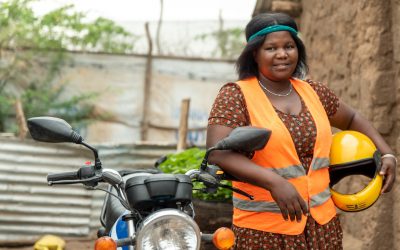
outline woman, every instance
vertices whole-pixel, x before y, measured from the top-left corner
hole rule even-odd
[[[210,114],[207,135],[207,147],[213,146],[216,142],[225,137],[236,127],[248,125],[267,128],[273,131],[267,147],[251,156],[247,156],[234,152],[214,152],[209,159],[241,181],[233,182],[234,186],[253,195],[254,201],[235,193],[233,199],[234,208],[233,229],[237,237],[235,249],[342,249],[342,231],[335,207],[330,197],[328,163],[331,138],[331,126],[344,130],[356,130],[370,137],[383,155],[380,174],[384,176],[383,193],[391,191],[395,178],[396,159],[392,150],[369,122],[353,109],[338,99],[331,90],[317,82],[300,80],[307,72],[306,53],[304,45],[298,36],[298,29],[293,19],[282,13],[266,13],[254,17],[246,27],[246,35],[247,43],[236,63],[239,79],[237,83],[228,83],[222,87],[215,101]]]

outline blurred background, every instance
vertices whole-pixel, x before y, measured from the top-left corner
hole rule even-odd
[[[325,1],[313,0],[151,0],[145,1],[107,0],[2,0],[0,4],[0,232],[0,241],[5,245],[24,240],[30,241],[47,232],[69,237],[88,237],[99,227],[98,217],[102,195],[75,187],[47,188],[46,173],[75,169],[92,156],[71,145],[49,145],[33,142],[29,137],[25,123],[28,117],[48,115],[65,119],[89,142],[97,146],[106,166],[114,169],[151,167],[157,157],[194,147],[204,148],[208,113],[218,90],[224,83],[237,80],[234,63],[245,43],[243,29],[253,15],[268,11],[285,12],[296,19],[308,53],[310,70],[309,78],[325,83],[341,98],[367,117],[398,153],[400,148],[399,122],[400,78],[400,0]],[[383,195],[373,207],[362,212],[341,215],[346,249],[400,249],[398,189],[396,185],[391,193]],[[362,188],[364,184],[352,178],[344,188],[350,191]]]

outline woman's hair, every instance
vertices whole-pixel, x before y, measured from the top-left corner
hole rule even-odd
[[[259,73],[258,70],[258,66],[254,58],[254,51],[258,50],[263,44],[265,39],[265,35],[256,37],[246,44],[246,45],[236,62],[236,70],[239,76],[239,80],[254,76],[258,77]],[[281,13],[262,13],[252,18],[252,19],[247,25],[245,30],[247,42],[250,37],[257,32],[267,27],[274,25],[283,25],[288,26],[298,31],[297,25],[293,19],[289,16],[285,14]],[[306,60],[306,52],[305,47],[301,39],[294,35],[290,33],[295,42],[298,49],[299,56],[297,65],[295,70],[292,76],[302,79],[307,74],[308,70],[308,66]]]

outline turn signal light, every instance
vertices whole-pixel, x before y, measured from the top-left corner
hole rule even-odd
[[[221,227],[214,232],[213,237],[213,243],[215,247],[221,250],[226,250],[231,248],[234,244],[235,240],[235,236],[232,230],[228,228],[224,227]]]
[[[117,245],[115,241],[110,237],[108,236],[103,236],[105,237],[98,238],[95,243],[95,250],[115,250],[117,249]]]

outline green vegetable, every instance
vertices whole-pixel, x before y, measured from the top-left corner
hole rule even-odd
[[[192,169],[199,169],[203,158],[205,154],[205,150],[202,150],[198,148],[191,148],[184,151],[178,153],[172,154],[167,155],[167,160],[165,161],[159,166],[160,170],[166,173],[182,174]],[[222,201],[230,200],[232,196],[232,191],[227,189],[222,188],[218,188],[216,192],[212,194],[200,191],[205,186],[201,183],[195,181],[194,188],[193,197],[203,200]],[[225,180],[220,183],[227,185],[230,185],[230,182]]]

